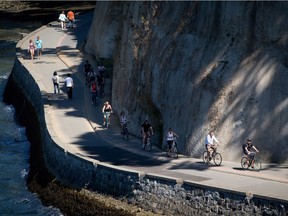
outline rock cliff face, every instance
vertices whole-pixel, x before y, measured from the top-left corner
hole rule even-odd
[[[131,122],[130,130],[139,136],[140,124],[148,118],[158,132],[154,142],[164,146],[166,130],[171,126],[180,136],[178,142],[182,153],[199,158],[204,149],[204,139],[209,130],[213,129],[221,144],[220,150],[224,160],[238,161],[242,155],[241,145],[248,137],[254,140],[254,144],[261,152],[262,161],[280,163],[287,162],[288,148],[288,90],[287,86],[288,80],[288,31],[287,2],[151,2],[98,2],[95,9],[93,21],[85,48],[87,52],[99,58],[113,58],[114,65],[113,69],[112,106],[118,112],[125,109]]]

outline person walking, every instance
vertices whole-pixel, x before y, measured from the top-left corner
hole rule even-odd
[[[53,73],[52,81],[54,86],[54,94],[58,93],[56,92],[60,93],[59,84],[59,77],[56,71]]]
[[[66,27],[65,24],[65,23],[67,19],[67,18],[64,11],[62,11],[62,12],[59,16],[58,20],[60,21],[62,30]]]
[[[74,85],[73,78],[72,78],[70,73],[68,73],[66,78],[65,81],[67,90],[67,94],[69,99],[72,99],[73,91]]]
[[[36,46],[37,55],[37,59],[40,59],[40,57],[42,54],[43,46],[43,42],[40,38],[40,36],[37,36],[37,38],[35,42]]]
[[[31,60],[35,59],[34,58],[35,50],[35,45],[33,41],[32,40],[31,38],[29,41],[28,50],[29,54],[30,52]]]
[[[70,10],[67,14],[68,22],[68,28],[73,28],[74,26],[73,25],[75,20],[75,16],[73,11]]]

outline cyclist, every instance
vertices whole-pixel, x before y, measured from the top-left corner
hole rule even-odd
[[[95,101],[96,104],[97,90],[97,86],[96,81],[93,80],[91,83],[90,89],[92,94],[92,103],[93,105]]]
[[[179,136],[171,129],[173,128],[169,128],[168,132],[167,133],[167,137],[166,135],[167,139],[167,143],[169,150],[170,152],[171,150],[172,144],[175,136],[176,137],[178,138]]]
[[[219,142],[215,136],[213,131],[210,131],[208,135],[206,137],[205,143],[205,147],[207,151],[208,154],[207,155],[209,158],[210,161],[212,159],[211,154],[211,153],[213,150],[214,149],[218,146],[217,145],[218,143],[219,146]],[[214,145],[214,140],[217,143],[217,144],[215,144]]]
[[[150,132],[152,136],[153,134],[153,129],[151,125],[148,120],[145,120],[141,127],[141,131],[143,138],[143,144],[144,144],[147,138],[150,134]]]
[[[103,109],[102,107],[102,112],[104,115],[103,121],[103,125],[107,124],[106,123],[106,117],[108,117],[109,119],[108,118],[108,123],[110,123],[110,112],[111,114],[113,111],[112,106],[110,105],[108,101],[107,100],[104,104]]]
[[[99,89],[99,96],[102,97],[104,93],[104,84],[105,80],[103,75],[99,74],[97,76],[97,81]]]
[[[259,150],[252,144],[252,140],[248,138],[246,141],[246,143],[242,145],[243,152],[246,156],[247,154],[247,161],[249,161],[251,156],[252,158],[255,154],[256,153],[250,150],[254,150],[253,149],[257,152],[259,152]],[[251,166],[253,169],[254,167],[254,161],[253,159]]]
[[[121,129],[121,133],[124,134],[124,125],[127,124],[127,119],[124,111],[123,110],[120,114],[120,119]]]
[[[86,83],[85,83],[87,86],[87,82],[88,78],[87,79],[88,74],[90,71],[92,66],[91,65],[87,59],[83,67],[85,78]]]

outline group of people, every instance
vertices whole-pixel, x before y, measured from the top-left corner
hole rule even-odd
[[[217,145],[219,145],[219,142],[215,136],[213,131],[210,131],[208,135],[206,137],[205,143],[205,147],[207,151],[209,159],[210,160],[212,159],[211,154],[212,156],[212,152],[217,148]],[[242,146],[243,153],[247,156],[248,160],[255,155],[255,152],[259,152],[259,150],[252,144],[252,140],[248,138],[244,144]],[[253,160],[251,165],[252,169],[254,167]],[[216,143],[218,144],[215,144]]]
[[[105,73],[105,68],[102,63],[101,65],[100,63],[96,71],[95,72],[92,66],[89,62],[89,60],[86,60],[84,65],[83,68],[85,79],[85,85],[87,85],[91,92],[92,96],[92,104],[94,104],[96,100],[95,100],[98,95],[100,96],[98,97],[103,97],[104,93],[104,89],[105,79],[104,77]],[[98,71],[98,75],[97,73]]]
[[[43,48],[43,42],[40,38],[40,36],[37,36],[35,41],[34,42],[31,38],[29,41],[28,49],[28,53],[30,53],[31,59],[32,60],[34,59],[35,51],[36,50],[37,55],[37,59],[41,59],[40,58],[42,54]]]
[[[74,28],[75,16],[74,12],[70,10],[67,14],[67,15],[66,17],[65,11],[61,11],[63,12],[59,15],[58,21],[59,20],[61,24],[61,28],[64,29],[66,28],[66,22],[68,22],[68,28]]]
[[[68,98],[71,99],[72,99],[73,94],[74,82],[72,76],[71,78],[71,73],[68,73],[66,78],[65,79],[64,83],[65,83],[67,91]],[[54,87],[54,94],[59,93],[60,93],[59,82],[60,84],[60,79],[58,73],[57,75],[57,71],[54,71],[52,78],[52,82]]]

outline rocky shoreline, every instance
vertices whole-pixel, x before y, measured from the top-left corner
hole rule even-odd
[[[156,215],[133,205],[127,203],[125,199],[121,200],[101,194],[94,193],[84,189],[78,191],[62,186],[48,171],[44,165],[42,156],[41,139],[39,135],[39,127],[34,108],[26,100],[20,89],[12,79],[9,79],[4,93],[4,103],[13,104],[16,110],[16,117],[18,122],[26,127],[27,136],[31,144],[30,157],[30,170],[27,182],[28,189],[32,192],[37,194],[44,205],[57,207],[65,215],[81,216],[90,215],[109,215],[113,216],[132,215],[142,216],[147,215]],[[43,25],[55,20],[61,8],[70,8],[76,11],[83,12],[89,10],[93,10],[95,2],[75,2],[71,3],[55,2],[18,2],[16,5],[15,2],[0,2],[0,12],[6,19],[25,22],[25,21],[42,20]],[[13,91],[10,90],[12,87]]]

